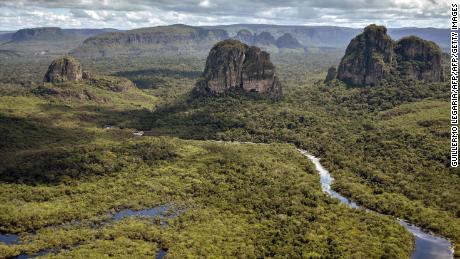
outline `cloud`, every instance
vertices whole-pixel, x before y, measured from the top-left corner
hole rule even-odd
[[[57,26],[64,27],[84,27],[91,28],[110,27],[122,29],[180,23],[184,23],[192,25],[205,25],[247,23],[258,23],[310,25],[330,25],[354,27],[362,27],[370,23],[377,23],[392,27],[448,27],[449,17],[449,0],[311,0],[307,1],[297,0],[196,0],[103,0],[99,1],[85,0],[0,0],[0,30],[13,30],[28,27]]]
[[[199,6],[207,8],[211,7],[211,4],[209,0],[203,0],[205,1],[201,1],[199,4]]]

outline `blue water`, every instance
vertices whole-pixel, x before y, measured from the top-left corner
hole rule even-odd
[[[156,207],[147,209],[139,210],[125,209],[118,212],[112,216],[112,220],[118,221],[124,218],[133,216],[144,217],[158,217],[163,218],[167,217],[171,218],[174,217],[178,215],[178,211],[176,211],[172,214],[168,216],[166,214],[168,211],[169,207],[165,205],[161,205]],[[166,250],[162,249],[160,249],[156,255],[156,259],[161,259],[167,254]]]
[[[18,243],[20,238],[19,235],[11,234],[0,234],[0,242],[10,245],[12,244],[16,244]]]
[[[439,237],[423,231],[423,230],[404,221],[398,219],[398,222],[414,235],[415,241],[415,248],[411,256],[412,259],[453,259],[453,251],[451,242],[445,238]],[[323,192],[327,193],[332,197],[339,199],[343,203],[348,205],[352,208],[359,208],[359,205],[331,189],[331,185],[334,180],[327,169],[322,166],[320,162],[320,159],[310,154],[304,150],[299,150],[301,153],[314,163],[316,169],[320,175],[320,180]]]
[[[156,259],[162,259],[167,253],[164,249],[160,249],[157,254],[156,257]]]
[[[50,250],[43,250],[37,253],[32,255],[24,254],[23,254],[13,257],[13,259],[28,259],[37,257],[46,255],[47,254],[51,252]]]
[[[146,217],[164,217],[165,213],[168,211],[169,207],[165,205],[161,205],[159,206],[147,209],[139,210],[125,209],[118,212],[113,215],[112,218],[113,220],[118,221],[124,218],[133,216]]]
[[[415,236],[416,248],[413,252],[411,259],[436,259],[453,258],[453,253],[450,242],[443,238],[429,234],[425,232],[418,227],[410,224],[402,220],[399,220],[399,223],[407,229]]]
[[[172,218],[178,216],[179,211],[175,211],[171,214],[168,213],[169,207],[166,205],[162,205],[151,208],[139,210],[125,209],[111,215],[111,220],[115,221],[119,221],[125,218],[135,216],[148,218],[149,217]],[[19,241],[19,236],[12,234],[0,234],[0,242],[10,245],[17,244]],[[22,254],[13,258],[15,259],[27,259],[45,255],[51,252],[51,250],[44,250],[32,255]],[[160,249],[155,257],[158,259],[162,259],[167,253],[165,249]]]

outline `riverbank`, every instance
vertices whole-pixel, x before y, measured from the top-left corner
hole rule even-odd
[[[453,258],[454,250],[452,243],[447,239],[437,236],[411,224],[403,220],[397,219],[399,223],[403,226],[414,236],[415,242],[415,246],[411,258],[414,259],[431,259],[435,258],[440,259],[449,259]],[[321,186],[323,191],[332,197],[336,198],[345,204],[355,209],[359,209],[361,207],[351,200],[332,190],[331,186],[334,179],[330,174],[328,170],[321,165],[320,159],[310,154],[304,150],[298,149],[300,153],[309,159],[314,164],[316,169],[320,175]],[[364,208],[365,210],[379,214],[377,212]]]

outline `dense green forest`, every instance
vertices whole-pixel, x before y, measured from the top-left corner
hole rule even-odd
[[[327,68],[339,61],[339,53],[311,53],[304,54],[280,54],[272,57],[285,93],[284,99],[276,102],[250,95],[230,94],[216,98],[192,96],[191,91],[204,66],[204,57],[81,60],[84,67],[109,81],[116,77],[126,77],[138,86],[123,92],[115,92],[101,84],[73,83],[58,85],[40,83],[50,59],[4,59],[0,66],[0,212],[0,232],[20,233],[22,244],[0,246],[0,257],[50,250],[49,257],[86,258],[91,256],[144,257],[155,256],[161,247],[172,258],[193,257],[211,257],[408,258],[413,247],[412,236],[391,217],[348,208],[320,192],[319,177],[311,164],[294,147],[306,149],[318,156],[336,179],[334,188],[357,202],[382,213],[405,219],[460,243],[460,189],[460,170],[449,168],[449,122],[447,118],[449,107],[449,87],[447,83],[425,83],[408,79],[393,79],[373,88],[349,88],[339,81],[323,83]],[[126,208],[141,209],[165,204],[180,214],[163,224],[160,219],[130,218],[106,224],[108,214]],[[242,144],[216,141],[246,141],[269,144]],[[134,137],[133,130],[145,130],[146,136]]]

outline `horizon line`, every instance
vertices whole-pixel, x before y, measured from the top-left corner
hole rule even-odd
[[[291,27],[330,27],[352,29],[364,29],[364,27],[351,27],[347,26],[327,25],[310,25],[294,24],[290,25],[282,24],[253,23],[238,23],[226,24],[204,25],[196,25],[180,23],[173,23],[171,24],[163,24],[155,25],[144,27],[136,27],[127,29],[123,29],[110,27],[82,27],[78,26],[74,27],[47,26],[24,27],[19,29],[0,29],[1,32],[14,32],[25,29],[48,28],[73,29],[112,29],[122,31],[126,31],[145,28],[164,27],[178,25],[182,25],[194,27],[208,27],[231,26],[236,26],[240,25],[247,26],[251,26],[255,25],[262,26],[268,26]],[[450,30],[450,27],[420,27],[414,26],[394,27],[390,27],[384,26],[389,29],[435,29]],[[374,24],[381,25],[376,23],[369,23]]]

